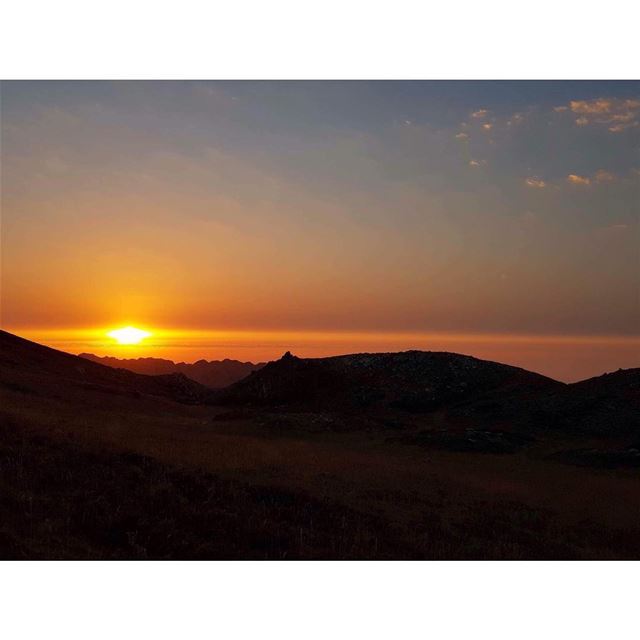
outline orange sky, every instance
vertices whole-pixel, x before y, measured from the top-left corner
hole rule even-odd
[[[253,361],[273,358],[290,349],[300,355],[317,356],[366,350],[445,349],[503,361],[568,380],[640,364],[639,168],[637,162],[640,110],[639,83],[375,83],[12,82],[2,84],[2,327],[73,352],[153,355],[186,360],[230,357]],[[150,327],[155,337],[125,351],[102,336],[106,330],[127,325]]]
[[[635,366],[640,358],[640,339],[625,337],[584,337],[474,334],[467,335],[364,332],[326,332],[155,330],[151,327],[146,327],[153,335],[137,345],[120,345],[107,336],[108,328],[51,330],[19,330],[22,336],[71,353],[86,352],[123,358],[157,357],[190,362],[200,359],[219,359],[230,358],[257,362],[279,358],[287,349],[301,357],[319,357],[357,352],[396,351],[414,349],[457,352],[523,367],[568,382],[575,381],[622,367],[627,368]]]

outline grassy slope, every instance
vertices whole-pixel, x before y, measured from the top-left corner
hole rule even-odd
[[[2,470],[0,510],[0,554],[2,558],[172,559],[389,558],[637,558],[638,530],[604,528],[588,522],[568,527],[550,511],[511,501],[452,501],[445,491],[428,503],[419,493],[413,496],[419,517],[410,521],[368,508],[364,502],[358,510],[330,497],[317,498],[299,490],[286,490],[254,480],[238,481],[191,468],[177,468],[140,455],[108,450],[99,453],[73,439],[42,437],[5,421],[0,431]]]
[[[519,456],[487,456],[434,451],[427,454],[417,448],[394,446],[356,434],[321,436],[314,434],[265,432],[258,424],[204,420],[195,406],[153,416],[150,411],[84,414],[58,400],[32,399],[28,411],[16,406],[15,394],[3,405],[0,457],[0,545],[2,557],[87,558],[609,558],[639,557],[640,518],[624,506],[638,504],[640,484],[631,474],[612,474],[572,468]]]

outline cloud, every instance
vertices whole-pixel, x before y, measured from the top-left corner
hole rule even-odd
[[[484,118],[489,112],[485,109],[481,109],[471,113],[471,117],[478,119]]]
[[[615,133],[617,133],[625,130],[628,128],[633,127],[637,127],[639,123],[635,122],[628,125],[626,124],[614,124],[609,127],[609,131]]]
[[[613,105],[613,99],[601,99],[589,100],[575,100],[570,102],[571,109],[574,113],[591,114],[596,114],[609,113]]]
[[[605,170],[601,169],[596,172],[594,176],[595,182],[599,183],[603,183],[612,182],[616,180],[616,176]]]
[[[492,129],[493,128],[493,124],[489,123],[486,123],[482,125],[483,129],[487,130],[488,131]]]
[[[588,186],[595,183],[600,184],[609,183],[617,181],[618,177],[612,173],[603,169],[601,169],[591,176],[584,176],[576,174],[570,174],[566,177],[566,181],[572,185],[583,186]],[[535,176],[531,176],[524,179],[525,184],[529,187],[540,189],[548,187],[558,188],[551,185],[542,179]]]
[[[590,124],[605,126],[613,133],[617,133],[640,126],[640,99],[600,98],[590,100],[571,100],[568,106],[555,107],[553,111],[560,112],[570,109],[572,113],[577,115],[575,122],[578,126],[586,126]]]
[[[574,174],[569,174],[567,177],[567,181],[572,184],[586,186],[591,184],[591,179],[587,177],[581,176]]]
[[[469,161],[469,165],[473,167],[477,167],[486,165],[486,160],[482,159],[483,160],[477,160],[473,159]]]
[[[601,169],[591,176],[583,176],[575,174],[569,174],[566,179],[570,183],[575,185],[586,186],[596,183],[599,184],[615,182],[618,178],[612,173],[603,169]]]
[[[566,106],[556,106],[558,107],[554,107],[554,111],[557,112],[563,112],[568,110],[568,107]]]
[[[455,135],[456,140],[457,139],[464,140],[469,138],[469,136],[467,133],[461,132]]]
[[[510,126],[519,124],[524,121],[525,117],[522,113],[516,113],[512,115],[512,117],[506,122],[507,126]]]

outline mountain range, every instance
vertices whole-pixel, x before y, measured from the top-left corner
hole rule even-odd
[[[202,359],[194,363],[175,362],[166,359],[147,357],[131,359],[122,359],[106,356],[102,357],[87,353],[81,353],[79,357],[114,368],[125,369],[137,373],[148,375],[155,375],[179,373],[203,385],[213,388],[223,388],[245,377],[250,373],[263,367],[265,363],[259,363],[243,362],[229,359],[209,361]]]

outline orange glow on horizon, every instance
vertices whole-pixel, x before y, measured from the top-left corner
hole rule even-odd
[[[120,358],[155,357],[176,361],[193,362],[201,359],[218,360],[227,358],[245,361],[260,362],[277,359],[287,350],[301,357],[322,357],[361,352],[403,351],[412,349],[455,352],[513,365],[566,381],[575,381],[617,369],[636,367],[640,364],[640,336],[556,335],[469,333],[344,331],[222,330],[160,328],[138,329],[148,335],[136,343],[123,342],[109,335],[114,329],[102,327],[71,329],[4,328],[8,331],[45,345],[75,354],[86,352],[101,356],[112,356]]]

